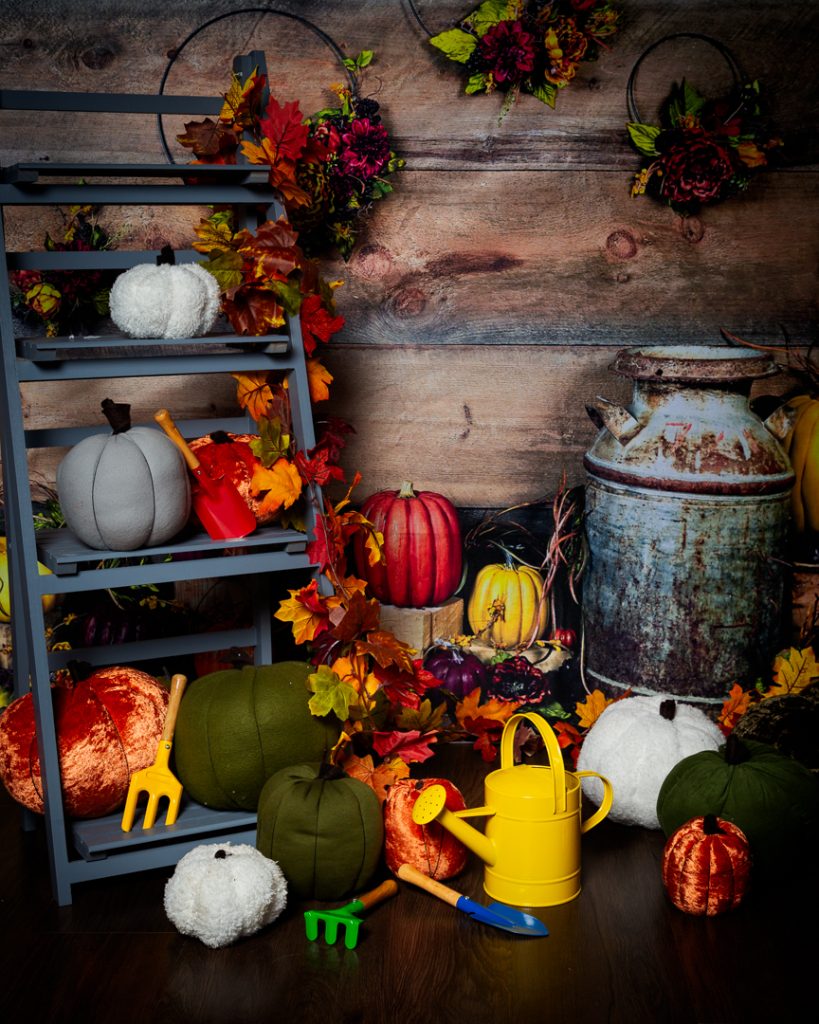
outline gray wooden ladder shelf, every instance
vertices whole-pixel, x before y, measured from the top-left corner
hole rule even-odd
[[[71,446],[101,426],[26,430],[20,386],[24,382],[270,371],[287,373],[294,432],[303,451],[316,444],[299,316],[289,317],[281,333],[253,339],[224,333],[167,342],[108,336],[87,339],[15,337],[9,282],[9,270],[123,270],[140,263],[155,263],[156,251],[6,252],[4,221],[0,215],[0,328],[3,396],[0,425],[11,597],[13,658],[16,696],[32,690],[44,794],[46,831],[54,896],[61,906],[71,902],[74,883],[175,864],[182,855],[206,839],[255,843],[255,813],[208,810],[185,797],[176,824],[143,830],[139,817],[129,834],[120,829],[121,813],[89,821],[67,821],[63,805],[49,673],[73,658],[101,666],[252,645],[257,665],[271,662],[271,572],[311,569],[306,543],[315,526],[315,509],[307,509],[307,533],[267,526],[223,549],[203,533],[148,550],[100,552],[86,547],[66,529],[34,531],[27,453],[31,448]],[[279,198],[269,187],[265,169],[246,165],[196,166],[198,184],[185,184],[191,166],[167,164],[62,164],[45,161],[22,163],[0,170],[0,208],[64,204],[173,205],[233,205],[240,225],[251,228],[284,214]],[[254,623],[252,627],[61,652],[47,650],[42,596],[125,586],[222,577],[246,577],[253,594]],[[57,93],[0,90],[0,109],[218,115],[223,97]],[[187,438],[218,430],[253,432],[254,422],[237,411],[236,417],[180,421],[179,428]],[[234,59],[234,71],[244,79],[256,67],[265,72],[264,53],[257,51]],[[194,250],[177,254],[179,262],[201,258]],[[122,178],[128,183],[93,183],[93,178]],[[54,179],[82,178],[82,184],[54,184]],[[38,559],[55,575],[39,576]]]

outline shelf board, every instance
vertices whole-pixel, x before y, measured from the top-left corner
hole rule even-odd
[[[255,842],[256,813],[244,811],[219,811],[204,807],[184,795],[176,822],[170,826],[163,825],[166,802],[161,800],[155,826],[149,829],[143,829],[144,802],[138,806],[132,831],[126,833],[121,830],[122,812],[91,820],[75,820],[70,824],[74,846],[84,860],[91,861],[114,854],[147,847],[159,843],[165,844],[188,841],[200,837],[205,840],[212,836],[240,830],[252,834],[251,842]]]
[[[25,337],[16,339],[18,358],[36,363],[48,363],[89,359],[152,359],[170,356],[175,357],[206,354],[210,356],[219,355],[235,358],[237,354],[248,353],[272,355],[286,355],[290,350],[290,337],[285,334],[266,335],[258,337],[245,337],[225,332],[190,338],[158,339],[137,339],[116,335],[85,336],[80,338],[68,336],[49,337]]]
[[[259,528],[247,537],[215,542],[203,531],[171,543],[133,550],[96,550],[85,545],[67,528],[37,531],[38,559],[57,577],[39,577],[40,584],[55,593],[79,589],[98,589],[148,581],[194,579],[220,574],[239,575],[270,571],[275,564],[284,569],[291,560],[294,568],[310,564],[306,559],[307,536],[299,531],[272,526]],[[79,575],[84,577],[84,586],[76,589],[69,579]]]

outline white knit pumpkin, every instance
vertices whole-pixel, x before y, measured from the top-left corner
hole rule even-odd
[[[220,291],[216,279],[198,263],[176,264],[138,264],[119,276],[111,289],[109,302],[111,319],[124,334],[137,338],[157,338],[168,339],[203,336],[212,328],[219,311]]]
[[[286,906],[286,880],[278,864],[250,845],[225,843],[199,845],[182,857],[165,887],[164,904],[168,918],[182,934],[194,936],[212,948],[223,947],[242,937],[252,935],[275,920]]]
[[[725,741],[721,730],[699,708],[658,695],[629,697],[610,704],[603,712],[584,738],[576,769],[596,771],[611,781],[614,794],[609,820],[654,829],[659,828],[656,805],[660,788],[668,772],[683,758],[703,750],[715,750]],[[602,784],[596,778],[583,778],[583,793],[598,806],[602,799]]]

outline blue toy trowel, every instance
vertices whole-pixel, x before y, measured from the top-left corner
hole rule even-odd
[[[402,864],[396,873],[403,880],[419,886],[435,896],[467,914],[475,920],[519,935],[533,937],[543,937],[549,934],[545,925],[536,917],[501,903],[493,902],[488,906],[484,906],[431,878],[407,864]]]

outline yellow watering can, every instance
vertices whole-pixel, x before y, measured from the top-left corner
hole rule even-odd
[[[613,791],[610,781],[592,771],[566,772],[557,738],[546,720],[533,712],[513,715],[506,723],[501,740],[501,767],[485,778],[485,806],[452,813],[445,807],[446,791],[441,785],[431,786],[420,794],[413,808],[413,820],[422,826],[436,820],[485,862],[484,890],[494,899],[507,904],[530,907],[553,906],[570,901],[580,893],[580,837],[604,819],[612,805]],[[514,765],[514,734],[519,722],[526,720],[534,724],[544,741],[550,765]],[[598,809],[585,820],[581,819],[581,777],[596,776],[604,786],[603,799]],[[487,817],[484,834],[462,819],[472,817]]]

